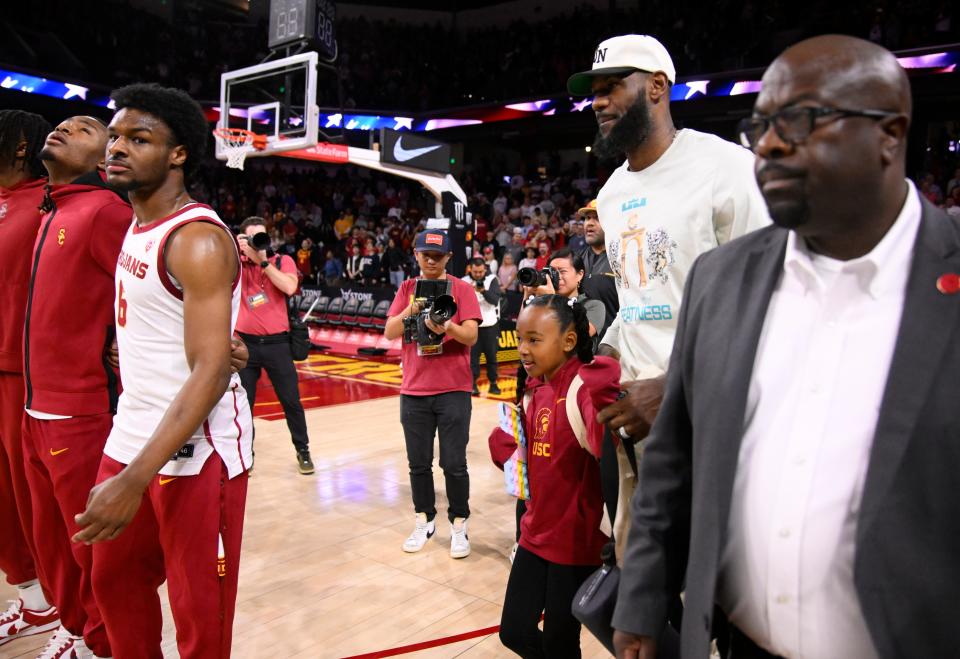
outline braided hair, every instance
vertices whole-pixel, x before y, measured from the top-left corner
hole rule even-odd
[[[32,178],[38,178],[44,176],[46,172],[39,156],[46,138],[53,128],[41,115],[19,110],[0,110],[0,167],[15,167],[17,163],[16,153],[19,145],[22,141],[26,141],[26,156],[24,162],[24,170],[29,172]]]
[[[589,331],[589,323],[584,306],[575,300],[561,295],[554,294],[529,298],[527,306],[545,307],[552,311],[556,317],[562,332],[572,325],[578,337],[574,351],[578,359],[584,363],[590,363],[593,359],[593,341]],[[518,368],[516,392],[517,391],[516,401],[518,405],[522,405],[527,375],[522,365]]]

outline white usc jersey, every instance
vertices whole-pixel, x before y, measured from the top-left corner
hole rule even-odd
[[[128,465],[143,448],[191,373],[184,350],[184,321],[182,292],[178,284],[166,270],[163,255],[166,242],[173,231],[190,222],[209,222],[229,231],[210,207],[193,202],[168,217],[141,229],[134,220],[126,235],[117,265],[115,311],[123,388],[113,426],[104,450],[105,455]],[[214,451],[223,459],[231,479],[252,465],[252,420],[246,395],[237,374],[233,374],[226,392],[191,438],[158,473],[173,476],[196,475]],[[239,272],[233,287],[231,333],[235,325],[241,302]]]

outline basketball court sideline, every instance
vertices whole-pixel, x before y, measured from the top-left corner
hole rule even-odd
[[[306,413],[316,474],[304,477],[297,473],[295,456],[284,421],[263,419],[259,401],[256,420],[256,464],[248,492],[232,657],[253,659],[284,657],[332,659],[361,656],[450,657],[510,657],[495,633],[455,640],[498,625],[510,565],[508,555],[514,540],[514,500],[504,492],[502,472],[490,462],[486,439],[496,420],[496,400],[474,398],[468,459],[471,477],[471,556],[457,561],[449,557],[449,525],[444,521],[443,473],[435,466],[439,510],[437,532],[420,554],[405,554],[400,548],[412,525],[413,515],[396,388],[388,396],[368,399],[362,383],[323,377],[350,385],[353,402],[310,408]],[[0,649],[0,657],[34,657],[46,640],[46,635],[16,641]],[[164,595],[164,657],[177,657],[174,626]],[[609,656],[586,631],[582,641],[584,658]],[[398,655],[393,652],[405,646],[428,647],[432,642],[445,644]],[[0,584],[0,599],[14,598],[14,588]],[[335,363],[316,359],[306,366]]]

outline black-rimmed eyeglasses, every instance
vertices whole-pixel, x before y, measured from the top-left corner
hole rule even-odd
[[[787,108],[771,115],[757,115],[740,120],[737,131],[741,144],[748,149],[754,150],[762,137],[772,124],[777,136],[787,144],[796,145],[805,141],[817,127],[817,120],[823,117],[834,116],[838,118],[849,117],[864,117],[876,120],[897,116],[898,113],[878,110],[858,110],[823,107],[807,107],[802,106]]]

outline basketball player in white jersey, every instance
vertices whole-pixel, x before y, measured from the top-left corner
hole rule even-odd
[[[251,458],[252,419],[238,376],[230,373],[230,339],[239,309],[239,256],[233,236],[211,208],[191,200],[183,183],[203,154],[208,127],[201,108],[182,91],[137,83],[113,93],[117,111],[110,124],[106,160],[108,183],[128,192],[135,214],[118,259],[115,306],[121,375],[124,386],[95,487],[90,494],[86,511],[76,517],[81,530],[73,539],[94,545],[93,586],[115,657],[160,657],[162,618],[157,588],[167,580],[180,657],[229,657],[248,468]]]

